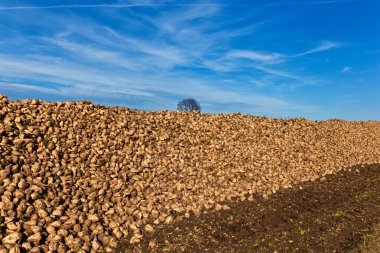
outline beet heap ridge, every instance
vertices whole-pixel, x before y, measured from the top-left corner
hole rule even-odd
[[[173,222],[173,213],[180,213],[188,217],[191,213],[199,214],[201,210],[229,208],[221,202],[235,198],[252,200],[256,193],[265,197],[282,188],[290,187],[303,181],[314,180],[356,164],[380,163],[380,123],[375,121],[359,122],[349,122],[338,120],[314,122],[301,118],[286,120],[235,114],[202,114],[194,112],[144,112],[121,107],[107,107],[93,104],[87,101],[77,102],[42,102],[37,100],[10,101],[0,94],[0,252],[18,252],[18,249],[34,252],[59,251],[89,252],[94,249],[112,252],[120,239],[126,238],[132,243],[139,243],[145,233],[154,233],[154,225]]]

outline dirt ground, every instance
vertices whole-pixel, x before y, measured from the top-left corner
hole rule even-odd
[[[357,252],[364,253],[379,253],[380,251],[380,223],[379,223],[374,226],[373,227],[371,232],[370,233],[365,235],[361,244],[361,245],[356,248],[352,251],[349,253],[359,253]]]
[[[234,201],[226,203],[232,209],[205,213],[197,217],[193,215],[189,218],[182,218],[178,217],[175,223],[158,227],[153,235],[146,235],[140,246],[132,246],[126,242],[120,243],[117,252],[124,252],[272,252],[361,252],[360,246],[363,242],[364,236],[371,233],[371,228],[380,223],[380,164],[365,166],[357,166],[335,175],[329,175],[325,179],[312,182],[305,182],[294,188],[282,190],[265,199],[258,197],[252,201]]]

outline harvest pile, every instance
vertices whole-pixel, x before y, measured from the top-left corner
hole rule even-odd
[[[188,217],[191,213],[199,214],[201,210],[228,209],[222,202],[236,197],[242,200],[252,200],[255,194],[267,196],[283,187],[290,187],[303,181],[314,180],[356,164],[380,163],[380,123],[375,121],[361,122],[349,122],[338,120],[315,122],[304,119],[280,120],[236,114],[206,114],[162,111],[158,112],[141,112],[118,107],[105,107],[87,102],[42,102],[37,100],[10,101],[0,94],[0,253],[25,251],[38,252],[57,251],[92,252],[101,251],[112,252],[121,238],[129,238],[131,243],[139,243],[145,233],[154,233],[154,225],[173,222],[173,213],[181,213]]]

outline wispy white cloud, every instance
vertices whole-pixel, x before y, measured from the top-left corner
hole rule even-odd
[[[39,85],[24,84],[9,82],[11,83],[0,81],[0,87],[5,90],[7,89],[14,90],[21,90],[30,92],[31,91],[35,91],[41,93],[49,94],[54,95],[59,95],[63,94],[59,90],[50,88],[43,87]]]
[[[70,94],[81,94],[92,97],[107,97],[111,101],[116,97],[132,95],[154,104],[158,98],[171,103],[179,97],[195,97],[206,104],[215,105],[219,103],[241,105],[265,113],[285,110],[296,111],[309,107],[276,95],[267,95],[252,88],[252,83],[261,88],[267,88],[282,78],[301,83],[315,83],[313,79],[304,76],[300,73],[293,73],[284,65],[275,70],[266,66],[287,62],[290,58],[285,54],[272,52],[238,49],[229,51],[231,41],[240,36],[251,35],[265,22],[261,20],[242,26],[236,20],[223,18],[224,6],[217,4],[184,5],[170,10],[155,11],[161,7],[149,1],[141,4],[113,5],[92,5],[88,8],[99,8],[96,13],[106,19],[116,19],[118,23],[133,24],[117,27],[112,27],[102,23],[102,18],[93,19],[88,16],[82,17],[75,11],[59,14],[48,9],[72,8],[76,9],[89,7],[82,5],[70,5],[39,7],[31,6],[39,16],[47,18],[39,21],[33,17],[30,21],[35,29],[43,26],[43,35],[24,37],[30,47],[26,48],[25,53],[4,51],[0,56],[0,70],[1,78],[0,89],[27,90],[45,94],[70,96]],[[248,70],[251,75],[253,67],[257,76],[248,83],[245,90],[238,87],[244,79],[232,78],[228,85],[220,85],[227,75],[234,71]],[[154,14],[150,15],[139,12],[142,8],[133,8],[138,6],[151,7]],[[29,25],[29,19],[15,15],[11,18],[20,19],[21,25]],[[203,68],[199,73],[186,70],[192,68]],[[131,8],[121,11],[116,8]],[[228,26],[220,29],[221,23]],[[147,31],[147,36],[139,34]],[[45,26],[46,21],[49,20],[49,26]],[[253,62],[248,64],[243,59]],[[125,16],[126,11],[132,15]],[[101,10],[110,7],[107,11]],[[325,50],[322,46],[319,51]],[[115,17],[111,14],[121,15]]]
[[[258,3],[232,4],[210,3],[200,3],[202,2],[194,3],[183,3],[167,2],[145,1],[131,1],[130,3],[124,4],[73,4],[51,5],[40,6],[36,5],[26,5],[0,6],[0,10],[15,10],[52,9],[72,9],[95,8],[110,8],[119,9],[141,7],[163,7],[167,6],[172,7],[213,7],[217,6],[222,7],[234,6],[243,7],[249,7],[256,6]],[[342,3],[359,2],[363,0],[327,0],[325,1],[288,1],[272,2],[264,3],[269,6],[286,5],[317,5],[338,4]]]
[[[241,103],[262,108],[262,110],[273,110],[287,107],[292,108],[292,104],[282,99],[255,93],[246,94],[241,92],[224,90],[214,86],[208,81],[193,77],[188,77],[184,79],[175,75],[162,74],[151,78],[144,76],[131,76],[119,73],[116,77],[114,73],[99,70],[93,71],[76,64],[65,62],[56,65],[40,60],[30,60],[9,58],[0,55],[0,66],[3,78],[11,79],[27,79],[35,82],[39,82],[43,79],[46,84],[54,85],[54,88],[14,81],[4,82],[0,82],[0,89],[14,90],[21,89],[28,90],[53,95],[68,96],[72,93],[95,97],[111,97],[124,95],[130,95],[150,97],[155,97],[157,92],[163,92],[180,96],[189,96],[198,98],[202,101],[207,101],[210,103]]]
[[[134,70],[141,69],[143,66],[136,61],[131,59],[130,60],[119,53],[114,51],[104,50],[88,45],[84,45],[76,42],[72,42],[62,39],[64,38],[57,39],[53,39],[45,38],[44,40],[52,44],[60,47],[61,49],[69,51],[76,55],[82,59],[86,59],[89,61],[95,61],[99,62],[103,64],[106,63],[119,66],[127,69]]]
[[[281,54],[275,53],[265,53],[254,51],[239,50],[235,50],[230,52],[225,56],[230,57],[243,58],[259,62],[266,64],[272,64],[279,63],[283,61],[283,57]]]
[[[251,84],[252,83],[257,86],[255,87],[262,88],[273,86],[273,83],[268,80],[264,77],[265,78],[251,80]]]
[[[67,9],[88,8],[128,8],[146,6],[152,6],[149,4],[91,4],[87,5],[83,4],[69,4],[67,5],[60,5],[40,6],[32,6],[34,5],[26,6],[0,6],[0,10],[33,10],[52,9]]]
[[[156,58],[142,58],[142,62],[150,64],[155,64],[156,67],[166,67],[170,68],[179,65],[183,65],[190,62],[189,58],[190,54],[184,52],[180,47],[173,45],[169,45],[164,42],[160,41],[152,41],[135,38],[130,37],[119,33],[107,27],[106,26],[105,30],[110,33],[109,39],[113,40],[112,44],[117,44],[117,46],[130,51],[134,51],[142,53],[146,55],[154,56]]]
[[[209,59],[211,60],[204,59],[200,65],[200,66],[213,71],[217,73],[228,72],[234,71],[235,70],[240,67],[235,63],[230,61],[219,59],[220,60],[215,60]]]
[[[340,71],[343,73],[346,73],[351,71],[352,69],[352,67],[347,66],[343,67],[344,68]]]
[[[109,8],[120,9],[140,7],[163,7],[167,6],[182,7],[210,7],[219,6],[218,4],[212,3],[183,4],[177,3],[160,3],[146,2],[144,3],[120,4],[72,4],[56,5],[38,6],[34,5],[12,6],[0,6],[0,10],[33,10],[56,9],[81,9],[102,8],[100,9]]]
[[[11,57],[4,55],[0,55],[0,65],[2,77],[10,80],[25,79],[36,82],[40,81],[42,85],[45,83],[55,83],[58,89],[66,87],[69,92],[81,92],[92,95],[100,95],[102,91],[109,91],[121,89],[132,95],[143,96],[154,96],[151,92],[145,91],[144,87],[135,86],[131,81],[116,73],[105,70],[97,69],[92,69],[77,63],[73,63],[63,60],[55,61],[51,58],[45,57],[45,59],[37,59],[37,57],[33,57],[29,59],[14,57],[16,56]]]
[[[359,2],[363,2],[363,0],[335,0],[315,1],[305,1],[299,0],[301,1],[282,1],[271,3],[267,3],[269,7],[276,6],[304,6],[323,5],[342,4]]]
[[[144,17],[148,20],[154,25],[158,27],[162,31],[171,33],[175,33],[179,31],[187,28],[188,22],[195,21],[193,20],[208,18],[213,16],[217,14],[220,10],[220,5],[213,5],[205,6],[199,5],[201,6],[193,6],[184,10],[174,11],[167,15],[161,15],[157,18]]]
[[[51,5],[42,6],[32,5],[3,6],[0,6],[0,10],[27,10],[60,9],[75,9],[98,8],[110,8],[119,9],[141,7],[161,7],[165,6],[178,7],[205,7],[226,6],[228,5],[217,3],[169,3],[171,2],[164,3],[160,3],[149,1],[140,2],[125,4],[73,4]],[[305,2],[287,1],[276,3],[269,3],[270,6],[277,5],[315,5],[334,4],[352,2],[356,2],[359,0],[331,0],[329,1],[311,1]],[[232,4],[229,6],[247,6],[245,7],[252,6],[249,4]]]
[[[273,52],[266,53],[250,50],[234,50],[227,52],[224,58],[220,58],[223,64],[207,64],[212,68],[217,71],[231,71],[239,68],[240,63],[232,60],[238,58],[251,60],[253,64],[247,66],[254,68],[274,77],[278,77],[292,80],[300,82],[302,85],[292,85],[295,87],[299,87],[307,83],[312,85],[317,84],[321,81],[320,80],[302,75],[303,74],[295,74],[283,67],[284,63],[295,60],[295,59],[303,56],[328,50],[340,47],[339,43],[328,41],[323,41],[320,45],[312,49],[305,52],[293,55]],[[261,87],[266,87],[270,86],[270,83],[257,80],[253,82],[256,86]],[[268,68],[268,65],[278,65],[282,65],[281,70],[277,70],[272,68]],[[228,63],[228,60],[233,61]]]
[[[256,69],[260,70],[265,73],[268,74],[279,77],[281,77],[298,81],[305,84],[309,84],[313,85],[318,83],[320,82],[316,79],[314,79],[312,78],[299,76],[294,74],[287,71],[279,70],[272,69],[267,67],[259,66],[255,65],[257,66],[252,66]]]
[[[292,57],[298,57],[307,55],[319,52],[330,50],[330,49],[337,48],[341,47],[342,46],[338,43],[330,41],[323,41],[320,45],[308,51],[301,53],[293,55]]]

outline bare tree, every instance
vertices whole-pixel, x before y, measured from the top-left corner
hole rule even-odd
[[[201,111],[201,107],[199,103],[196,100],[192,98],[187,98],[189,99],[184,99],[179,102],[177,106],[177,110],[184,111]]]

